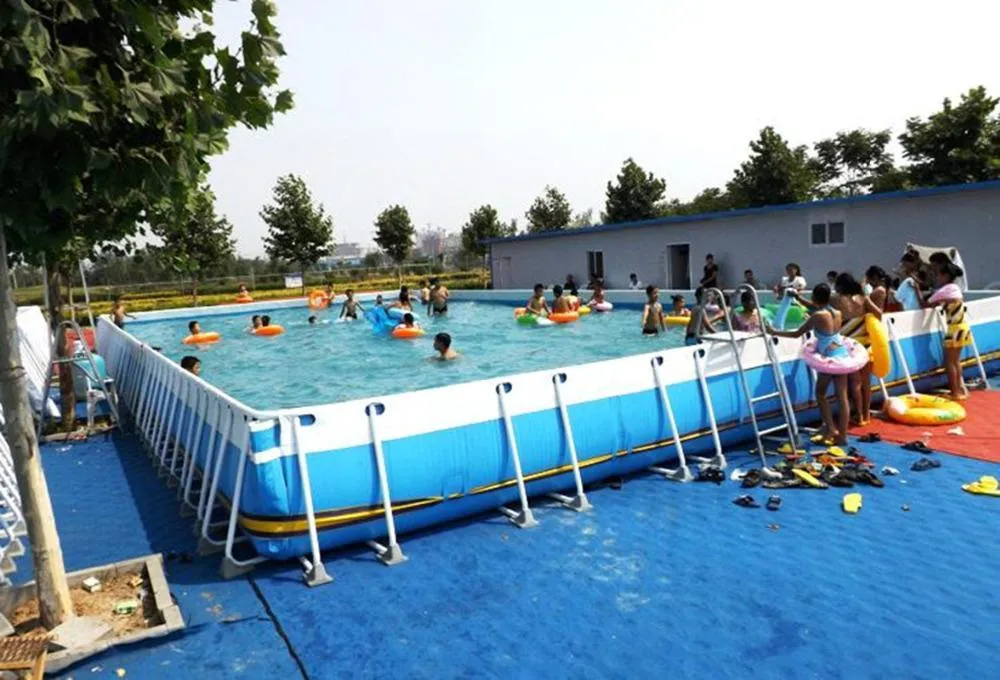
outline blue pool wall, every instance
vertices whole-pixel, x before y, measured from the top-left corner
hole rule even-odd
[[[102,321],[97,338],[111,373],[126,392],[140,389],[163,397],[154,416],[175,415],[164,427],[185,446],[201,422],[201,437],[191,449],[196,464],[202,469],[208,456],[215,456],[223,437],[213,425],[219,413],[233,426],[225,445],[219,491],[229,499],[234,493],[237,465],[245,440],[250,442],[240,506],[243,520],[301,519],[306,509],[296,452],[304,451],[324,549],[384,536],[385,530],[366,407],[378,403],[385,410],[378,418],[398,530],[405,532],[479,512],[517,499],[512,460],[499,411],[497,384],[510,384],[506,399],[531,496],[572,487],[572,472],[551,473],[569,464],[569,453],[555,401],[553,375],[566,374],[563,390],[585,483],[627,474],[677,457],[653,377],[651,360],[662,356],[662,375],[688,455],[713,451],[706,408],[694,368],[695,352],[703,351],[709,390],[724,447],[751,437],[731,349],[721,344],[678,348],[617,359],[373,398],[270,412],[254,411],[185,371],[128,334]],[[888,314],[912,373],[922,375],[939,368],[943,357],[937,311]],[[801,419],[815,418],[812,375],[799,358],[801,340],[780,340],[778,346],[782,370]],[[987,298],[968,304],[980,351],[987,354],[1000,350],[1000,298]],[[776,389],[761,339],[742,344],[742,355],[752,393],[759,396]],[[282,535],[248,532],[258,553],[277,559],[308,553],[308,540],[302,531]],[[517,302],[520,291],[456,291],[454,297],[506,304]],[[372,518],[324,525],[324,517],[343,517],[352,509]],[[896,361],[887,380],[902,390],[904,373]],[[433,427],[424,414],[432,405],[436,409]],[[777,401],[757,409],[779,413]],[[766,417],[762,426],[779,422]],[[404,510],[409,502],[419,509]]]

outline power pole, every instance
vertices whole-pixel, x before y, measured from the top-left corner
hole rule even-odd
[[[26,375],[20,355],[16,324],[16,307],[11,289],[4,226],[0,220],[0,403],[3,407],[5,422],[5,435],[11,451],[16,479],[20,490],[26,526],[31,547],[41,622],[47,629],[51,629],[73,616],[72,602],[67,582],[64,562],[49,494],[43,471],[28,398]]]

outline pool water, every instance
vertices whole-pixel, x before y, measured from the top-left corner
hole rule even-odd
[[[544,327],[524,327],[513,321],[513,306],[476,302],[451,302],[448,317],[427,319],[417,312],[427,335],[414,341],[375,336],[365,319],[338,324],[339,307],[317,314],[318,324],[308,325],[309,312],[305,307],[269,311],[273,324],[281,324],[287,331],[278,337],[262,338],[248,334],[250,314],[199,317],[195,311],[190,318],[130,323],[126,329],[141,340],[162,349],[167,356],[178,363],[187,353],[201,358],[201,377],[253,408],[262,410],[321,404],[420,389],[644,353],[683,345],[683,327],[669,327],[665,335],[643,336],[640,331],[641,309],[617,308],[612,313],[584,315],[577,323]],[[198,318],[203,332],[221,332],[220,342],[200,347],[182,345],[182,339],[188,335],[187,322]],[[449,332],[460,358],[449,362],[432,361],[434,333]]]

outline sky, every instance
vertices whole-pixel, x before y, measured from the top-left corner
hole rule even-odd
[[[792,144],[808,144],[855,126],[901,132],[908,117],[929,115],[977,84],[1000,96],[994,28],[1000,24],[1000,3],[993,0],[840,0],[835,3],[780,0],[277,0],[277,23],[287,55],[281,62],[281,84],[295,93],[296,107],[265,131],[233,130],[228,151],[211,162],[218,211],[231,219],[240,254],[261,255],[266,228],[258,214],[280,175],[299,173],[333,218],[335,240],[372,247],[373,219],[393,203],[407,206],[415,226],[458,231],[472,210],[487,202],[523,226],[525,210],[548,183],[564,192],[576,213],[592,207],[598,220],[606,186],[628,156],[667,181],[667,197],[689,199],[704,187],[725,185],[761,128],[771,124]],[[221,36],[237,36],[250,19],[249,0],[217,3],[215,28]]]

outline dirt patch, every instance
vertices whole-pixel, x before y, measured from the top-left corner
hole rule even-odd
[[[70,592],[75,613],[80,616],[93,616],[108,623],[112,628],[111,638],[121,638],[133,632],[150,628],[160,623],[154,596],[144,569],[138,573],[115,575],[102,581],[100,591],[90,593],[81,586],[71,587]],[[38,616],[38,599],[31,599],[17,607],[9,618],[18,635],[44,631]],[[115,614],[117,604],[129,600],[137,601],[139,605],[134,612],[126,614]]]

